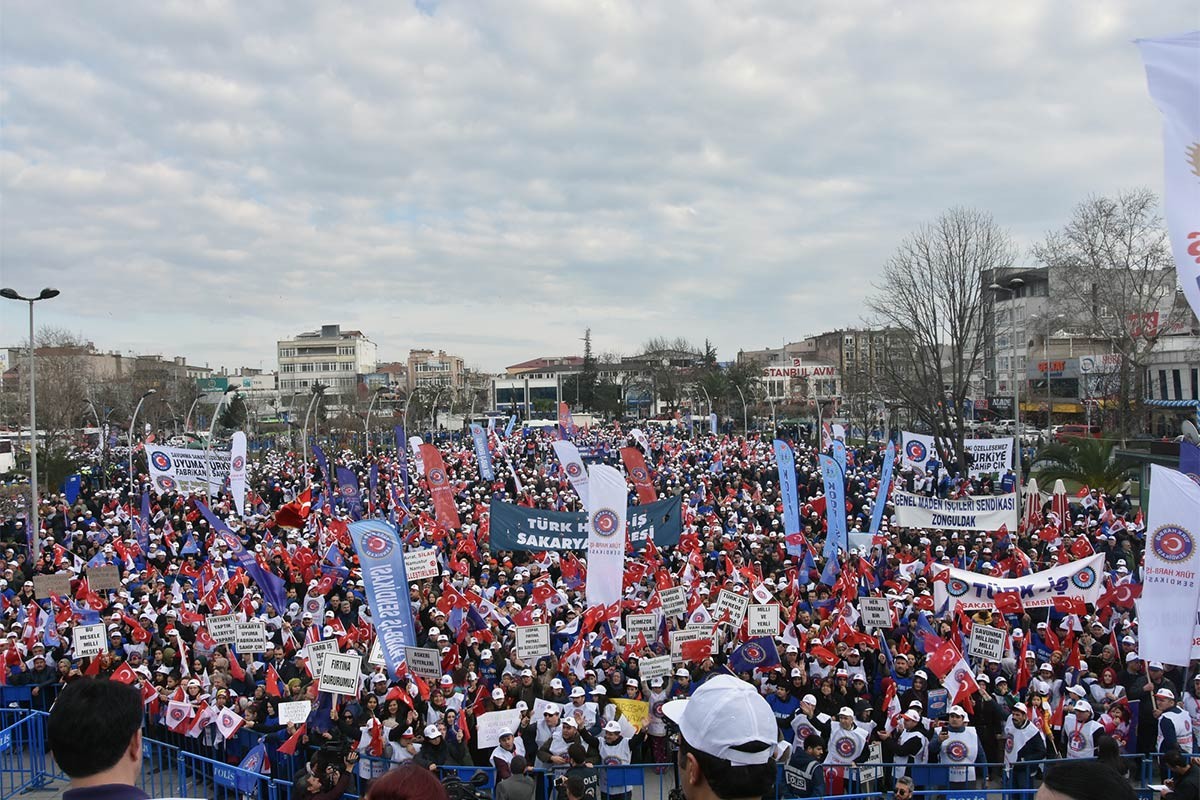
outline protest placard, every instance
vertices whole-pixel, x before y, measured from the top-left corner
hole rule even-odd
[[[433,681],[439,680],[442,674],[440,651],[436,649],[405,646],[405,660],[410,670],[424,678]]]
[[[77,626],[73,629],[74,639],[74,655],[80,658],[99,654],[108,650],[107,643],[106,629],[103,623]]]
[[[255,654],[265,652],[268,645],[268,638],[265,624],[261,619],[243,622],[236,622],[235,645],[240,654]]]
[[[658,614],[652,613],[648,614],[627,614],[625,627],[627,638],[635,640],[640,633],[646,635],[648,641],[653,641],[657,638],[658,626]]]
[[[973,657],[991,660],[999,662],[1005,657],[1005,650],[1006,632],[1000,629],[976,623],[972,625],[970,638],[968,644],[968,655]]]
[[[358,695],[361,681],[361,655],[355,652],[346,653],[326,652],[322,655],[321,676],[318,685],[318,691],[353,697]]]
[[[382,652],[380,640],[376,635],[369,652],[368,663],[373,666],[387,666]]]
[[[539,624],[541,625],[517,626],[516,631],[516,652],[519,658],[528,663],[544,655],[551,654],[549,624]]]
[[[493,747],[499,745],[499,730],[506,729],[515,732],[520,724],[521,711],[514,709],[507,709],[507,710],[488,712],[477,717],[477,744],[478,748]]]
[[[695,627],[690,626],[682,630],[672,631],[670,635],[670,654],[673,661],[677,662],[682,661],[681,645],[686,642],[704,639],[711,639],[715,641],[711,625],[707,624]]]
[[[70,575],[66,573],[58,573],[50,575],[34,575],[33,580],[36,600],[48,599],[53,595],[60,598],[72,597],[70,586]]]
[[[714,621],[728,622],[735,627],[740,627],[750,601],[748,597],[722,588],[718,596],[715,609],[713,613]]]
[[[294,702],[283,702],[278,704],[278,718],[281,725],[295,724],[299,725],[305,723],[311,711],[311,703],[307,701],[296,701]]]
[[[319,679],[321,674],[323,654],[327,652],[338,652],[339,648],[336,640],[331,639],[329,640],[321,640],[310,643],[306,648],[309,667],[312,672],[314,677]]]
[[[780,605],[772,603],[764,605],[758,604],[751,605],[748,610],[747,631],[748,636],[769,636],[774,637],[779,635],[780,627]]]
[[[863,596],[858,599],[859,610],[864,626],[878,628],[892,628],[892,614],[887,599],[882,597]]]
[[[104,564],[88,568],[86,573],[89,588],[94,591],[101,592],[120,589],[122,585],[117,565]]]
[[[205,622],[209,634],[217,644],[234,644],[236,640],[236,635],[238,620],[235,614],[208,616]]]
[[[646,680],[650,680],[657,677],[668,678],[672,675],[672,662],[670,654],[658,657],[642,659],[639,663],[639,674],[642,679]]]
[[[404,555],[406,576],[410,582],[436,577],[440,574],[440,566],[437,559],[437,550],[433,548],[422,548],[406,551]]]
[[[648,702],[621,698],[616,698],[611,700],[621,713],[623,717],[629,721],[635,728],[640,729],[643,727],[647,719],[649,711],[649,706]]]
[[[658,591],[664,614],[671,616],[677,616],[685,613],[687,609],[687,600],[685,587],[680,586],[676,586],[668,589]]]

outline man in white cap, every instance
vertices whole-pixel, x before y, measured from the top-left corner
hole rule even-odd
[[[1163,752],[1175,748],[1184,753],[1192,753],[1195,737],[1190,718],[1186,711],[1178,705],[1174,692],[1170,688],[1158,688],[1154,695],[1155,707],[1154,714],[1157,719],[1157,752]]]
[[[1075,713],[1063,720],[1063,736],[1068,758],[1093,758],[1096,754],[1095,737],[1103,731],[1103,726],[1093,719],[1093,708],[1084,700],[1077,700],[1070,708]]]
[[[800,699],[799,709],[793,718],[791,723],[794,733],[793,742],[802,743],[810,735],[819,735],[824,739],[828,739],[832,718],[825,714],[816,712],[817,698],[812,694],[806,694]]]
[[[604,725],[598,746],[601,764],[606,767],[621,767],[632,763],[631,741],[625,738],[621,723],[615,720],[610,720]],[[600,774],[600,790],[610,800],[618,800],[627,796],[635,788],[631,785],[623,785],[619,779],[609,780],[608,770],[602,770]]]
[[[937,754],[940,762],[949,765],[949,781],[951,789],[962,789],[973,788],[976,777],[975,762],[979,759],[981,748],[977,730],[967,725],[967,712],[960,705],[953,705],[948,712],[948,723],[939,729],[937,737],[932,741],[931,752]]]
[[[899,765],[928,763],[929,733],[922,724],[922,714],[915,708],[909,708],[900,717],[900,728],[895,737],[895,747],[890,759]],[[894,775],[898,778],[909,774],[907,766],[897,766]]]
[[[573,715],[582,714],[583,729],[590,730],[596,727],[597,717],[597,704],[588,702],[586,691],[583,686],[574,686],[571,691],[569,697],[569,704],[566,709],[566,713]]]
[[[690,698],[670,701],[663,706],[663,714],[679,728],[678,758],[679,780],[686,800],[762,798],[774,784],[776,767],[773,755],[778,738],[777,724],[770,706],[750,684],[728,675],[716,675],[703,683]]]
[[[1004,732],[1004,772],[1014,788],[1028,789],[1032,788],[1033,775],[1037,768],[1037,764],[1045,759],[1047,754],[1047,745],[1041,730],[1029,720],[1028,707],[1022,702],[1018,702],[1013,705],[1011,716],[1006,722]]]
[[[832,787],[837,794],[841,791],[839,784],[844,773],[842,768],[851,767],[866,751],[866,738],[861,729],[857,726],[854,711],[848,707],[843,707],[838,710],[836,724],[832,727],[828,741],[828,751],[825,764],[840,768],[831,773],[827,770],[827,777],[832,777]]]
[[[512,774],[511,765],[512,759],[516,756],[525,756],[524,744],[523,740],[515,736],[511,728],[505,727],[498,730],[498,746],[493,750],[489,760],[491,766],[495,768],[497,780],[501,780]]]

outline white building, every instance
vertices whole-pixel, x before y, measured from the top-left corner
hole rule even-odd
[[[329,394],[353,395],[360,376],[376,372],[377,345],[359,331],[342,331],[339,325],[324,325],[317,331],[302,333],[293,338],[277,341],[279,391],[283,394],[308,391],[315,383],[326,386]]]

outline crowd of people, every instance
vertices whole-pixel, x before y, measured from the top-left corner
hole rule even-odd
[[[787,796],[833,795],[854,786],[863,764],[882,763],[880,787],[1037,786],[1048,760],[1095,758],[1128,775],[1133,755],[1169,752],[1179,788],[1195,784],[1195,731],[1200,725],[1200,663],[1164,664],[1139,658],[1135,607],[1144,539],[1141,515],[1126,492],[1085,491],[1073,498],[1063,519],[1046,500],[1014,530],[963,531],[900,528],[879,489],[886,451],[880,443],[848,448],[844,491],[851,532],[870,533],[873,504],[885,503],[882,523],[868,544],[825,558],[826,514],[817,443],[794,441],[802,553],[787,536],[779,470],[769,437],[703,434],[667,424],[639,432],[613,423],[568,433],[590,463],[621,464],[620,448],[640,448],[657,498],[680,496],[682,532],[676,545],[648,546],[627,558],[621,609],[597,612],[586,603],[586,554],[567,551],[503,551],[489,547],[491,502],[558,511],[582,511],[582,503],[552,448],[557,430],[489,431],[496,479],[483,480],[470,437],[439,443],[460,524],[440,522],[426,476],[393,447],[329,454],[325,467],[297,452],[265,451],[250,460],[246,514],[238,515],[228,485],[209,499],[166,490],[151,481],[140,449],[132,487],[111,452],[105,474],[96,457],[75,498],[52,492],[42,497],[39,557],[30,558],[23,517],[0,518],[4,565],[0,585],[0,680],[48,702],[67,684],[93,675],[138,686],[146,707],[146,736],[234,765],[261,743],[277,776],[294,779],[297,798],[333,798],[409,762],[422,768],[491,767],[505,797],[521,797],[531,769],[578,780],[590,797],[622,798],[634,790],[597,766],[676,764],[679,729],[663,709],[721,675],[741,679],[769,703],[776,726],[772,759]],[[406,548],[436,547],[441,574],[409,583],[417,646],[438,650],[441,675],[391,674],[372,655],[375,635],[361,571],[347,531],[355,512],[333,490],[338,468],[350,469],[367,499],[362,514],[392,520]],[[1084,552],[1105,555],[1102,601],[1083,609],[992,609],[965,614],[932,601],[940,565],[1013,577],[1070,562]],[[960,647],[975,623],[1006,630],[1006,656],[996,660],[970,659],[978,691],[949,697],[928,658],[943,641]],[[319,691],[307,646],[329,640],[362,656],[361,692],[352,698]],[[898,488],[952,496],[1011,489],[1012,474],[964,480],[952,463],[935,475],[915,474],[895,464]],[[764,640],[748,636],[744,623],[719,616],[715,602],[722,590],[781,607],[779,634]],[[228,615],[265,621],[270,641],[262,653],[241,653],[214,640],[206,622]],[[708,648],[676,648],[670,676],[643,679],[638,664],[670,653],[673,631],[702,623],[712,631]],[[285,605],[277,608],[207,516],[232,530],[258,567],[283,580]],[[518,626],[549,624],[553,653],[524,661],[515,648]],[[73,627],[98,621],[106,626],[105,652],[81,659],[74,651]],[[893,626],[868,630],[856,602],[865,593],[887,598]],[[481,742],[481,716],[501,709],[518,711],[492,742]],[[71,596],[38,597],[36,576],[67,573]],[[116,566],[121,585],[111,591],[91,588],[87,572],[100,565]],[[625,633],[629,613],[661,615],[658,634]],[[660,590],[683,586],[688,610],[676,616],[663,613]],[[299,700],[311,704],[306,722],[279,723],[279,705]],[[753,638],[756,668],[739,658]],[[640,503],[631,481],[629,504]]]

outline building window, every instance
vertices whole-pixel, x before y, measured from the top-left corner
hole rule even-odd
[[[1178,369],[1172,369],[1172,381],[1175,394],[1175,399],[1180,400],[1184,399],[1182,389],[1181,371]]]
[[[1169,397],[1167,387],[1167,374],[1166,370],[1159,370],[1159,377],[1160,399],[1168,399]]]

